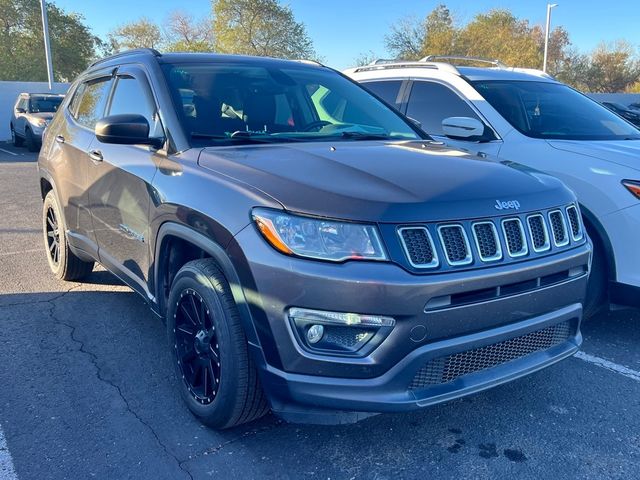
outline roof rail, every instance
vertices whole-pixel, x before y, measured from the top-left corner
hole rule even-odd
[[[488,59],[480,57],[461,56],[453,55],[429,55],[419,60],[422,62],[437,62],[445,60],[454,60],[470,62],[485,63],[492,65],[498,68],[506,68],[506,65],[500,61],[496,59]],[[453,62],[446,62],[449,63]]]
[[[419,61],[401,61],[381,62],[373,62],[367,66],[357,67],[352,71],[355,73],[369,71],[408,68],[425,68],[444,71],[458,75],[460,74],[455,66],[444,62],[426,62],[421,60]]]
[[[367,65],[373,66],[375,65],[388,64],[401,62],[399,60],[395,59],[388,59],[380,58],[374,60],[370,63]]]
[[[163,56],[160,52],[155,49],[151,48],[139,48],[137,49],[133,49],[117,53],[97,60],[93,62],[90,66],[91,67],[101,63],[105,62],[114,58],[124,57],[125,56],[139,54],[150,54],[156,57]]]

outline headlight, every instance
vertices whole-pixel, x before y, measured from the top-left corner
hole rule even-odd
[[[350,259],[359,260],[388,260],[375,226],[344,222],[340,222],[318,218],[286,214],[278,211],[263,209],[254,209],[252,213],[255,223],[266,240],[276,249],[285,254],[337,262]]]
[[[29,118],[29,121],[32,125],[40,127],[43,127],[47,125],[47,120],[40,118]]]
[[[640,199],[640,183],[639,181],[629,180],[623,180],[622,183],[629,191],[631,193],[637,198]]]

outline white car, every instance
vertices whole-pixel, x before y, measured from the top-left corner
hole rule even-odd
[[[504,162],[516,163],[551,174],[561,179],[577,194],[585,224],[594,244],[594,255],[585,314],[590,317],[605,302],[607,293],[613,303],[640,305],[640,130],[591,99],[538,70],[508,68],[493,60],[488,68],[455,66],[447,62],[460,57],[428,57],[418,62],[375,62],[371,65],[349,69],[344,72],[411,118],[420,123],[423,130],[436,140],[489,158],[495,157]]]

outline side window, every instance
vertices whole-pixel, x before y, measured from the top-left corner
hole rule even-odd
[[[21,108],[25,110],[26,111],[28,106],[28,102],[27,98],[23,97],[22,96],[18,104],[18,108]]]
[[[434,135],[443,135],[442,124],[442,120],[449,117],[470,117],[482,121],[468,105],[454,92],[444,85],[432,82],[422,81],[415,81],[412,87],[406,115],[420,122],[422,128],[426,133]]]
[[[399,107],[399,103],[397,101],[399,92],[402,82],[398,80],[384,80],[382,81],[372,81],[363,83],[363,86],[384,100],[391,105],[397,108]]]
[[[80,100],[82,96],[87,85],[86,83],[82,83],[76,88],[71,99],[67,108],[73,117],[77,119],[76,115]]]
[[[96,123],[103,115],[111,84],[111,78],[103,79],[87,82],[83,92],[79,100],[79,104],[75,116],[78,123],[90,129],[94,129]]]
[[[156,110],[154,103],[151,100],[148,93],[140,82],[135,78],[128,76],[120,76],[117,80],[109,111],[109,115],[127,114],[139,114],[145,117],[151,126],[154,122]]]

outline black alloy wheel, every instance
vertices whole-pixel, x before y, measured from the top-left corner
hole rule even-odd
[[[175,314],[175,343],[174,347],[182,378],[194,399],[204,405],[209,404],[214,401],[219,387],[221,364],[218,340],[211,313],[202,297],[194,289],[186,289],[180,296]]]
[[[46,224],[45,228],[49,259],[57,267],[60,265],[60,232],[58,220],[53,205],[49,205],[46,212]]]

